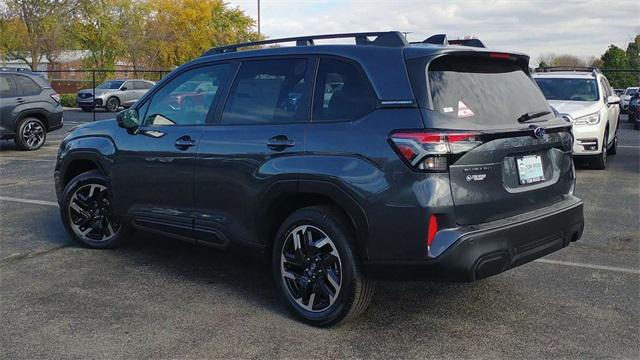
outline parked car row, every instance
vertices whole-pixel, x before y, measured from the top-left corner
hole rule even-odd
[[[103,108],[108,111],[115,112],[121,107],[127,108],[131,106],[148,91],[153,87],[154,82],[136,79],[118,79],[107,81],[99,85],[94,89],[84,89],[77,92],[76,97],[76,104],[84,111],[91,111],[95,108]]]

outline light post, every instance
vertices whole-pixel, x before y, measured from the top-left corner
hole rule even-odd
[[[257,24],[258,36],[258,40],[260,40],[261,33],[260,22],[260,0],[257,0]]]

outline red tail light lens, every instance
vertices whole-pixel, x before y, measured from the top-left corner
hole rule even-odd
[[[428,249],[430,249],[438,229],[437,217],[435,215],[431,215],[429,218],[428,227],[427,239],[427,243]]]
[[[59,94],[55,93],[54,93],[50,95],[51,98],[59,104],[61,99]]]
[[[453,156],[457,156],[466,152],[482,144],[479,133],[469,132],[406,132],[402,131],[392,134],[390,138],[391,142],[403,159],[407,161],[414,169],[428,171],[447,171]]]

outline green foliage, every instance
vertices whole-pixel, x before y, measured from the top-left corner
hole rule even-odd
[[[614,45],[610,45],[606,52],[601,56],[602,64],[602,68],[607,69],[630,69],[629,60],[624,50]],[[631,86],[635,83],[635,77],[633,74],[624,72],[608,72],[606,75],[613,88],[625,88]]]
[[[60,97],[60,104],[64,107],[76,107],[76,101],[75,94],[61,94]]]
[[[8,59],[19,59],[33,67],[45,57],[54,64],[62,51],[72,49],[88,50],[89,54],[82,67],[97,69],[115,69],[116,62],[124,62],[134,69],[170,69],[196,57],[212,47],[258,39],[253,20],[240,9],[231,7],[222,0],[6,0],[6,11],[0,11],[0,57]]]
[[[630,67],[632,69],[640,70],[640,35],[637,35],[634,40],[634,42],[629,43],[626,52],[627,60]],[[635,73],[635,85],[640,84],[640,73]]]

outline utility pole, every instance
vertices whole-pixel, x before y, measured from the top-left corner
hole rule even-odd
[[[258,36],[258,40],[260,40],[261,33],[260,22],[260,0],[257,0],[257,24]]]

